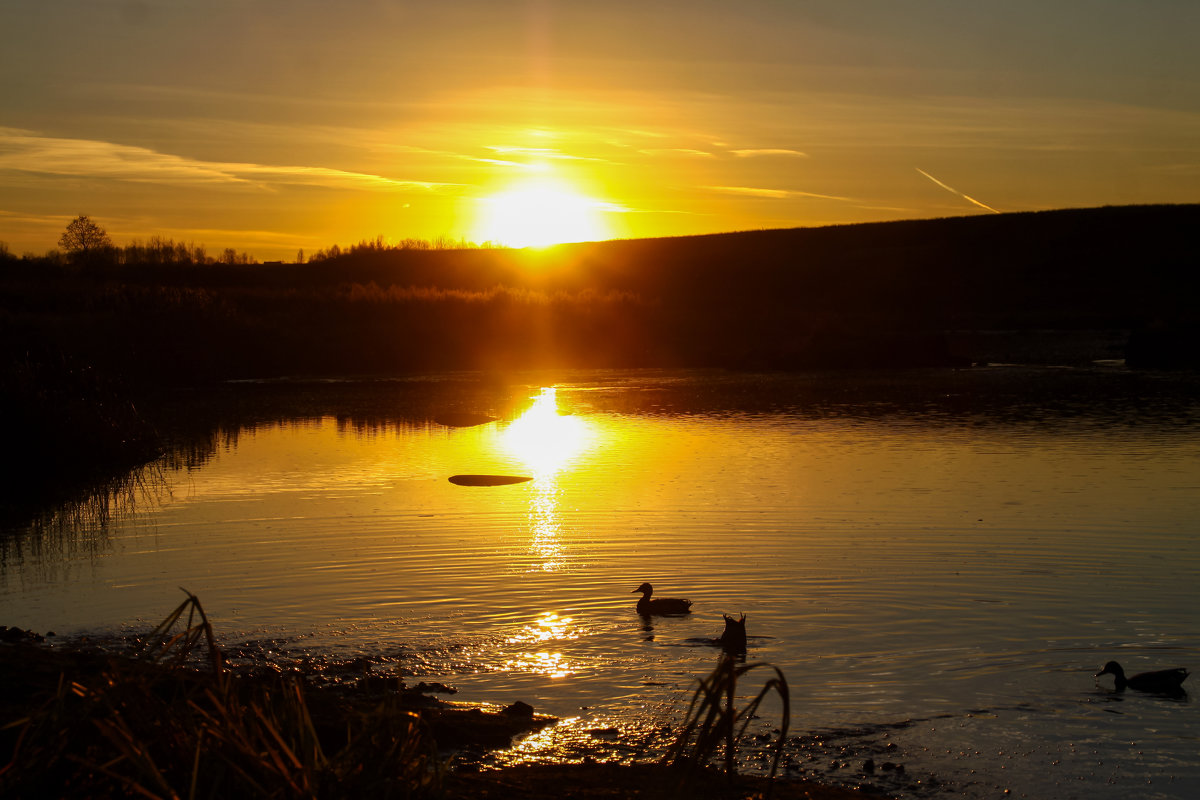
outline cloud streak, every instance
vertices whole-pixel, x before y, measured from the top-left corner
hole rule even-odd
[[[790,149],[768,148],[760,148],[756,149],[737,149],[731,151],[734,156],[741,158],[746,158],[768,156],[786,156],[793,157],[808,158],[807,154],[803,152]]]
[[[539,159],[579,161],[601,161],[605,159],[570,154],[554,148],[545,148],[510,146],[488,146],[487,149],[501,155],[507,155],[526,156]]]
[[[39,174],[152,183],[268,188],[274,185],[306,185],[388,191],[409,190],[432,190],[454,184],[394,179],[378,175],[311,166],[267,165],[250,163],[204,161],[156,151],[152,149],[97,140],[48,137],[17,129],[0,128],[0,169]]]
[[[797,197],[805,197],[832,200],[844,202],[854,202],[852,198],[800,191],[738,186],[706,186],[705,189],[722,193],[776,199],[783,199]]]
[[[713,153],[701,150],[689,148],[656,148],[654,149],[644,149],[637,151],[643,155],[656,156],[671,156],[705,158],[715,158]]]
[[[989,206],[951,187],[919,168],[914,169],[921,174],[937,185],[979,207],[993,213],[998,214],[1003,213]]]

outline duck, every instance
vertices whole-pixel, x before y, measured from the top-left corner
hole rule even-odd
[[[667,598],[652,598],[653,588],[650,583],[644,582],[630,593],[642,593],[642,597],[638,601],[636,607],[638,613],[644,616],[657,615],[672,615],[689,613],[692,601],[683,599]]]
[[[1096,673],[1096,678],[1109,673],[1115,676],[1115,689],[1122,690],[1128,687],[1141,691],[1164,693],[1178,693],[1183,691],[1182,684],[1189,674],[1188,670],[1181,668],[1176,668],[1145,672],[1126,677],[1123,669],[1120,664],[1114,661],[1108,661],[1100,672]]]
[[[725,626],[723,633],[715,642],[727,653],[738,654],[745,654],[747,650],[746,617],[744,613],[740,615],[740,619],[736,619],[731,616],[723,614]]]

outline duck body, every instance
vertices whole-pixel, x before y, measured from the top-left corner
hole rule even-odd
[[[740,619],[736,619],[728,615],[723,614],[725,626],[723,633],[716,642],[725,652],[735,654],[745,654],[747,649],[746,618],[745,614],[741,614]]]
[[[1140,691],[1177,694],[1183,692],[1182,683],[1189,674],[1188,670],[1181,668],[1176,668],[1140,673],[1127,677],[1121,665],[1114,661],[1108,661],[1096,677],[1111,673],[1114,677],[1116,689],[1121,691],[1127,687]]]
[[[631,593],[642,593],[642,597],[638,601],[636,607],[637,612],[642,616],[663,615],[674,615],[690,613],[690,608],[692,601],[683,599],[669,598],[652,598],[653,588],[650,583],[643,583]]]

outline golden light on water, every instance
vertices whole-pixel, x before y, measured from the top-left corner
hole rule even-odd
[[[516,764],[542,762],[549,757],[553,762],[553,754],[562,748],[565,740],[586,741],[590,738],[583,729],[592,723],[578,716],[560,720],[555,724],[517,739],[510,748],[499,757],[504,764]]]
[[[508,639],[508,643],[516,644],[578,638],[578,633],[572,628],[573,618],[561,616],[553,612],[543,612],[529,627],[520,633]]]
[[[556,387],[544,387],[534,399],[532,407],[508,426],[501,437],[502,445],[527,466],[537,480],[552,479],[563,467],[594,445],[596,436],[594,427],[581,417],[559,414]]]
[[[580,753],[594,754],[595,760],[630,762],[642,756],[646,749],[645,745],[660,727],[662,722],[649,718],[632,718],[628,716],[597,715],[590,714],[561,718],[556,723],[517,739],[510,748],[496,755],[496,766],[509,766],[527,763],[567,763],[578,760]]]
[[[572,674],[575,670],[563,654],[546,649],[531,649],[549,643],[579,638],[580,634],[573,626],[573,618],[561,616],[552,612],[544,612],[526,628],[522,632],[507,639],[506,643],[516,648],[529,647],[530,651],[518,653],[505,664],[510,669],[545,675],[552,678],[560,678]]]
[[[603,240],[613,236],[602,214],[608,205],[583,194],[561,180],[541,178],[517,184],[482,200],[478,222],[473,235],[477,241],[498,243],[510,247],[545,247],[560,243]]]
[[[535,483],[534,493],[531,499],[529,516],[532,534],[530,550],[535,560],[535,565],[531,570],[550,572],[558,571],[566,567],[561,539],[561,531],[562,523],[559,508],[557,483],[551,478],[544,482]]]
[[[564,467],[595,445],[597,436],[595,428],[583,418],[559,414],[556,388],[544,387],[534,399],[532,406],[505,430],[501,439],[503,446],[527,466],[534,478],[530,499],[529,516],[531,532],[530,552],[534,565],[531,570],[551,572],[566,568],[562,543],[562,521],[559,508],[560,487],[557,476]]]

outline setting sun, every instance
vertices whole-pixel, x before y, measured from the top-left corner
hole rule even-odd
[[[477,241],[487,241],[511,247],[543,247],[567,242],[594,241],[610,238],[611,234],[602,214],[607,204],[579,193],[563,182],[550,180],[537,180],[519,184],[483,199],[474,236]]]

